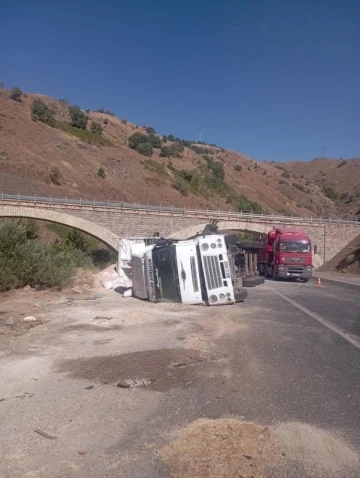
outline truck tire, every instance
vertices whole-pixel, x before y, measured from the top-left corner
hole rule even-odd
[[[260,286],[260,284],[264,284],[265,280],[265,277],[259,276],[257,276],[257,280],[259,284]]]
[[[248,277],[243,279],[243,287],[255,287],[257,285],[255,277]]]
[[[236,303],[243,302],[247,297],[247,291],[243,289],[241,289],[234,292],[235,301]]]
[[[302,282],[307,283],[309,282],[309,278],[305,278],[301,279]]]

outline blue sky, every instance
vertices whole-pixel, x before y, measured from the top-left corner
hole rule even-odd
[[[309,1],[221,0],[139,0],[133,3],[120,0],[86,1],[2,0],[0,20],[0,80],[8,87],[18,85],[25,91],[44,93],[90,109],[106,108],[135,123],[151,125],[162,134],[174,134],[185,139],[199,139],[200,128],[204,141],[240,151],[261,160],[281,160],[312,159],[321,155],[324,146],[328,157],[360,157],[360,2],[323,0]]]

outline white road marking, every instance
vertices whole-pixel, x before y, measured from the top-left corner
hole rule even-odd
[[[335,325],[331,323],[326,319],[320,315],[311,311],[288,297],[273,289],[272,289],[275,293],[283,299],[291,304],[312,318],[328,328],[332,331],[337,334],[360,350],[360,341],[354,338],[354,337]]]

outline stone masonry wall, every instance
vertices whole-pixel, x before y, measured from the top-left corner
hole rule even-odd
[[[0,216],[15,217],[30,217],[59,222],[78,228],[92,234],[115,248],[118,240],[122,237],[151,236],[156,232],[165,237],[173,236],[182,239],[201,231],[211,218],[199,212],[195,215],[183,214],[174,214],[166,212],[123,211],[116,209],[52,205],[35,205],[13,203],[9,205],[0,204]],[[268,222],[267,218],[254,220],[249,218],[241,219],[228,217],[220,218],[219,225],[220,230],[247,230],[265,233],[274,226],[289,226],[302,230],[311,237],[313,246],[317,245],[317,252],[314,256],[314,266],[319,267],[334,256],[359,234],[360,226],[340,224],[307,225]]]

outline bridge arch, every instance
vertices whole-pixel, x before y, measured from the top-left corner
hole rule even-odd
[[[232,231],[236,230],[243,231],[255,232],[264,234],[268,232],[273,226],[273,224],[260,223],[256,223],[245,221],[219,221],[218,226],[220,231],[225,231],[227,230]],[[172,234],[170,237],[178,239],[185,239],[194,236],[203,230],[207,223],[201,223],[203,224],[194,225],[181,229]]]
[[[11,218],[21,218],[42,220],[62,224],[79,230],[86,233],[102,242],[117,251],[120,239],[119,236],[105,228],[85,219],[65,213],[54,210],[54,208],[50,209],[45,209],[30,207],[5,205],[7,206],[0,206],[0,217]]]

